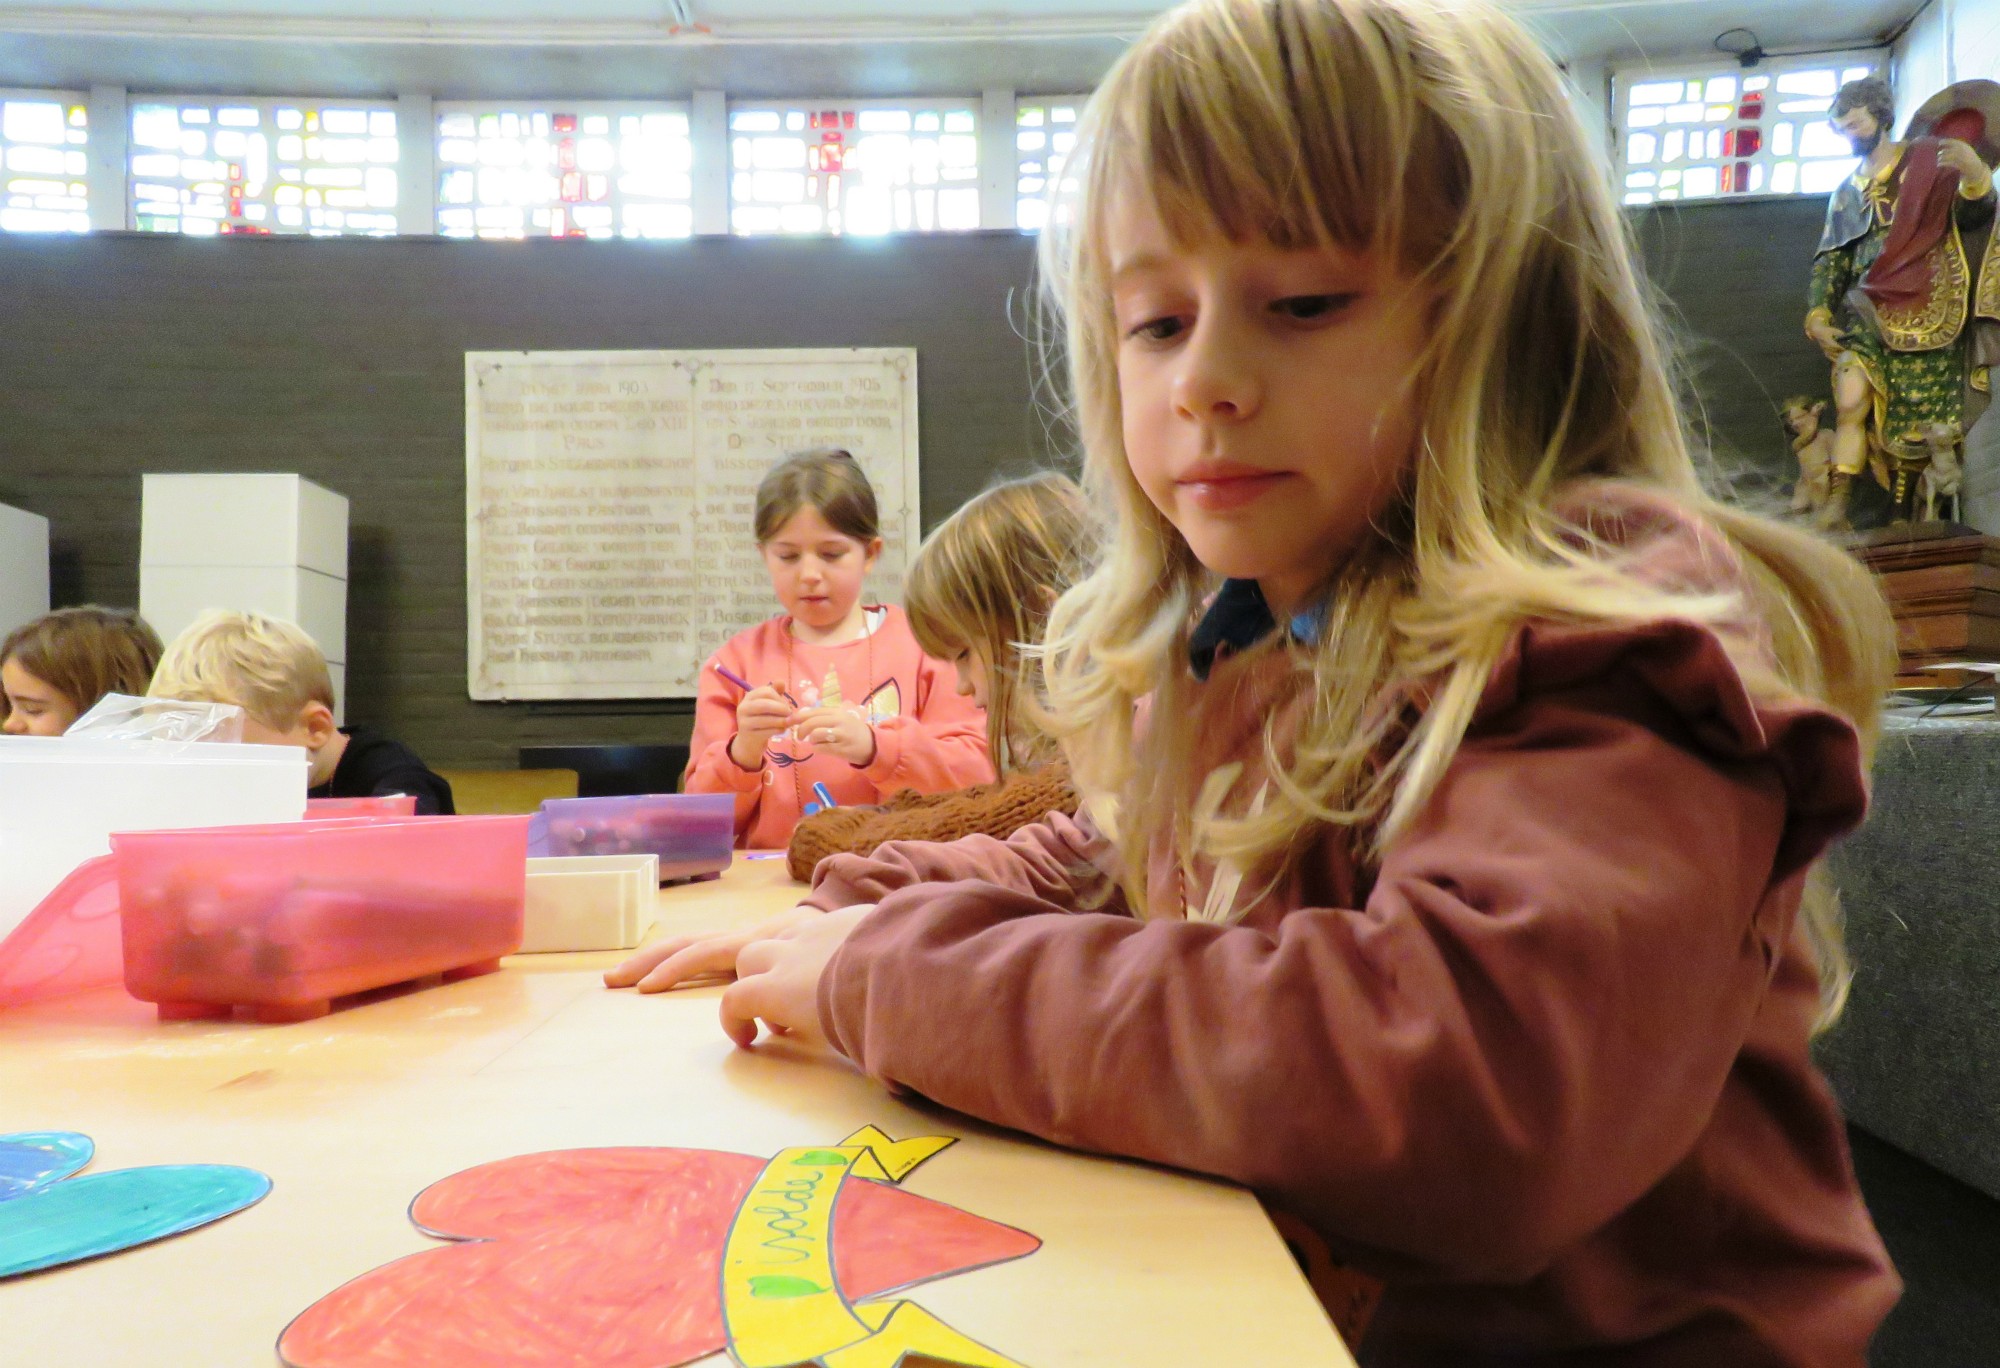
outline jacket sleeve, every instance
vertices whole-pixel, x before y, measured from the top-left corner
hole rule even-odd
[[[415,810],[420,815],[454,814],[455,810],[453,795],[448,782],[421,763],[411,763],[386,772],[374,785],[374,796],[409,794],[416,799]]]
[[[952,680],[943,677],[936,661],[920,656],[915,680],[916,706],[910,713],[875,723],[876,757],[860,771],[883,794],[909,787],[926,794],[950,791],[993,780],[996,775],[988,751],[985,713],[972,699],[959,695]]]
[[[1381,1272],[1521,1280],[1650,1189],[1689,1149],[1713,1110],[1791,925],[1807,866],[1833,836],[1858,820],[1864,797],[1852,728],[1818,709],[1755,710],[1717,641],[1699,628],[1668,623],[1650,638],[1600,641],[1534,686],[1518,660],[1498,673],[1485,707],[1421,816],[1387,853],[1361,908],[1299,908],[1260,926],[1028,914],[1055,910],[1056,896],[1022,884],[959,882],[890,891],[832,960],[820,984],[820,1013],[831,1042],[870,1073],[972,1114],[1065,1144],[1189,1168],[1241,1182],[1349,1241]]]
[[[921,886],[977,880],[985,888],[1017,894],[1038,904],[1042,910],[1061,911],[1103,900],[1107,909],[1122,910],[1111,874],[1114,851],[1086,820],[1052,812],[1044,821],[1025,826],[1005,840],[978,834],[947,842],[895,841],[880,845],[870,857],[843,853],[821,860],[814,874],[813,891],[801,904],[827,911],[863,903],[879,903],[892,893]]]
[[[729,793],[734,795],[735,836],[739,845],[755,818],[763,792],[764,768],[744,770],[729,754],[728,747],[737,733],[736,710],[743,693],[719,674],[713,666],[730,652],[727,645],[706,663],[699,673],[695,718],[690,744],[690,758],[681,786],[687,793]],[[745,675],[741,663],[730,666],[738,673]]]

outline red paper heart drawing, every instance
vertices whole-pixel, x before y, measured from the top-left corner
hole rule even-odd
[[[511,1158],[464,1171],[427,1188],[411,1206],[411,1219],[424,1231],[459,1243],[406,1257],[354,1278],[306,1310],[283,1331],[278,1354],[292,1368],[564,1368],[674,1368],[725,1348],[721,1285],[724,1243],[739,1207],[768,1161],[738,1153],[660,1148],[607,1148],[559,1151]],[[1021,1257],[1040,1246],[1033,1235],[878,1182],[854,1178],[841,1189],[832,1222],[833,1267],[843,1296],[856,1302],[917,1283]]]

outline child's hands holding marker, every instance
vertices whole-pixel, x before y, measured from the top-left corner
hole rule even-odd
[[[737,707],[737,733],[728,746],[731,758],[744,770],[760,766],[765,748],[772,738],[788,731],[801,740],[860,767],[872,762],[877,751],[871,723],[863,712],[837,703],[822,703],[812,694],[814,706],[801,707],[775,684],[752,687],[747,680],[718,663],[711,663],[718,674],[746,692]]]
[[[761,763],[768,742],[789,727],[797,711],[775,686],[765,685],[748,691],[736,708],[737,732],[729,744],[730,757],[743,769],[756,769]]]
[[[877,746],[872,726],[865,715],[859,710],[844,706],[822,706],[802,709],[792,715],[789,724],[803,741],[822,751],[839,757],[858,767],[867,765],[875,759]]]

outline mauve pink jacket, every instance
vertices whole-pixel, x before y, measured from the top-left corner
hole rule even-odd
[[[1533,625],[1521,630],[1489,682],[1469,733],[1425,810],[1373,868],[1356,862],[1343,831],[1328,826],[1278,888],[1233,925],[1075,911],[1087,888],[1102,888],[1110,853],[1087,827],[1057,815],[1008,839],[899,844],[822,863],[809,902],[821,908],[876,903],[821,978],[820,1019],[833,1045],[868,1072],[969,1114],[1084,1150],[1135,1157],[1237,1180],[1320,1235],[1335,1257],[1388,1283],[1360,1356],[1369,1365],[1604,1365],[1855,1368],[1901,1287],[1856,1189],[1838,1106],[1807,1053],[1818,986],[1797,912],[1807,867],[1864,816],[1867,786],[1849,723],[1811,703],[1753,701],[1716,633],[1682,621],[1619,630]],[[1667,583],[1728,588],[1742,571],[1721,537],[1657,499],[1597,485],[1581,516]],[[1204,764],[1255,758],[1264,717],[1299,704],[1302,677],[1281,649],[1256,649],[1225,686],[1204,686]],[[1154,906],[1176,906],[1169,858],[1149,882]]]

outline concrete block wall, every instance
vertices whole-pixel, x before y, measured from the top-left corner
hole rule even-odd
[[[934,525],[996,473],[1020,469],[1048,451],[1048,423],[1033,401],[1032,358],[1014,329],[1025,319],[1033,240],[1011,233],[868,241],[708,239],[679,243],[461,242],[432,239],[199,239],[112,233],[76,238],[0,236],[0,499],[51,519],[55,602],[138,603],[141,473],[295,472],[351,501],[346,717],[408,739],[435,765],[506,768],[521,744],[679,741],[687,738],[690,704],[665,699],[564,704],[473,704],[465,695],[464,352],[475,349],[914,346],[919,352],[924,524]]]
[[[348,718],[392,731],[444,766],[508,766],[521,744],[677,741],[687,737],[689,704],[670,699],[558,704],[474,704],[465,697],[464,352],[472,349],[913,346],[919,351],[924,526],[933,526],[992,477],[1045,457],[1059,438],[1035,382],[1040,363],[1021,333],[1031,331],[1033,240],[1010,232],[875,240],[711,238],[680,243],[464,242],[436,240],[189,239],[113,233],[70,239],[0,236],[0,499],[52,519],[55,602],[136,603],[141,472],[293,471],[351,499]],[[1826,364],[1800,333],[1804,288],[1824,204],[1803,198],[1651,208],[1634,218],[1647,267],[1688,343],[1693,392],[1721,461],[1776,491],[1793,478],[1776,404],[1793,391],[1825,393]]]

